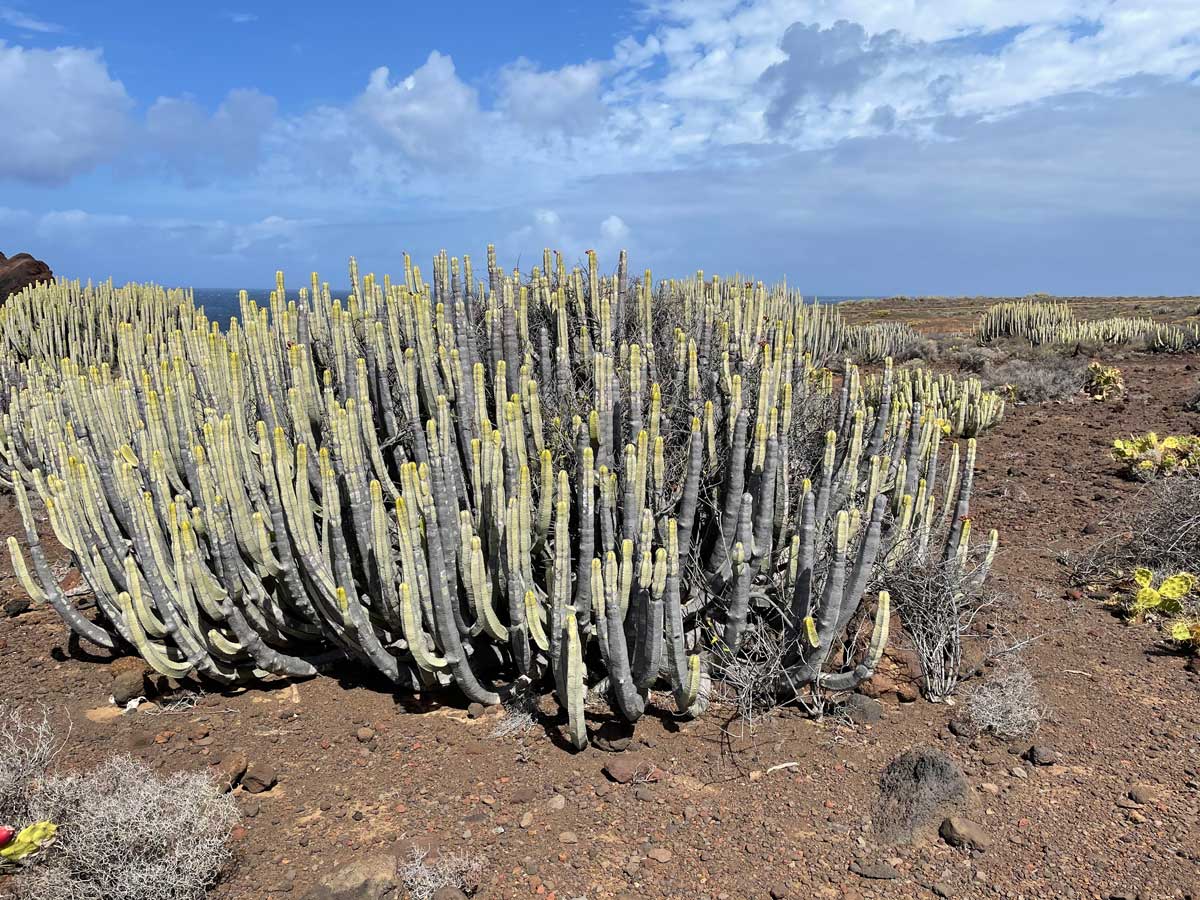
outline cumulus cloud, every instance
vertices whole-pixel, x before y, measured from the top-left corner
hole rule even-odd
[[[237,89],[231,91],[211,116],[190,97],[159,97],[146,113],[145,127],[150,146],[171,166],[193,181],[218,173],[245,174],[254,170],[259,162],[261,144],[265,132],[272,126],[277,107],[276,100],[255,90]]]
[[[852,95],[883,70],[889,61],[909,48],[896,30],[869,37],[861,25],[841,19],[827,29],[815,24],[793,23],[784,33],[780,45],[787,58],[766,68],[760,81],[775,92],[766,114],[768,124],[775,130],[783,129],[789,118],[808,100],[825,103],[835,98]]]
[[[500,107],[508,116],[533,129],[558,131],[569,134],[586,132],[595,128],[604,118],[606,112],[599,95],[605,67],[596,62],[565,66],[555,70],[543,71],[527,59],[522,58],[501,69],[499,80]],[[529,137],[538,138],[536,132]]]
[[[128,134],[131,102],[122,83],[111,76],[100,51],[71,47],[44,50],[12,46],[0,41],[0,122],[4,123],[5,138],[0,157],[0,179],[13,179],[52,184],[60,183],[113,159],[121,149]]]
[[[399,82],[393,82],[389,68],[383,65],[372,72],[365,90],[356,102],[357,111],[384,140],[398,148],[411,160],[439,167],[474,153],[472,126],[479,113],[478,93],[458,77],[452,58],[435,50],[431,52],[425,63]]]

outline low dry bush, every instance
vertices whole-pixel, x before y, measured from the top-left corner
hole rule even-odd
[[[981,611],[996,602],[996,596],[984,588],[987,572],[990,565],[990,552],[981,549],[964,561],[910,553],[901,558],[887,573],[886,580],[894,609],[903,627],[903,634],[921,661],[921,691],[929,700],[942,701],[953,694],[959,681],[964,638],[969,636]]]
[[[230,857],[227,842],[238,815],[235,799],[220,792],[208,774],[180,773],[163,778],[127,755],[111,758],[89,773],[57,774],[50,769],[60,744],[44,715],[31,717],[18,710],[3,710],[0,736],[0,821],[18,828],[37,822],[50,822],[57,826],[56,840],[15,877],[14,889],[21,900],[202,900]]]
[[[966,716],[976,730],[1006,740],[1027,736],[1035,732],[1043,717],[1044,709],[1039,692],[1027,667],[1017,659],[1005,662],[971,692],[966,703]]]
[[[1018,401],[1031,403],[1068,400],[1082,392],[1086,378],[1086,366],[1077,359],[1050,353],[1040,353],[1029,357],[1013,357],[995,366],[989,366],[981,373],[987,388],[999,391]]]
[[[471,890],[475,887],[482,868],[482,860],[459,853],[441,854],[431,859],[425,851],[414,849],[411,858],[400,866],[397,874],[406,891],[405,895],[413,900],[431,900],[441,889],[448,888],[463,891]]]
[[[1200,559],[1200,475],[1192,474],[1148,482],[1116,516],[1117,533],[1111,538],[1095,545],[1075,560],[1074,575],[1076,582],[1087,584],[1103,582],[1114,575],[1129,574],[1141,566],[1160,573],[1193,570]]]
[[[18,709],[0,704],[0,825],[9,825],[18,828],[30,823],[32,801],[47,775],[61,745],[44,709],[32,716]]]

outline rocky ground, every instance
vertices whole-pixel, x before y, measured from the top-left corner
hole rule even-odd
[[[1130,391],[1122,402],[1021,405],[981,440],[974,520],[1002,532],[993,581],[1010,599],[989,612],[984,633],[999,642],[1030,641],[1024,653],[1047,707],[1047,718],[1034,737],[1010,745],[949,728],[960,707],[920,700],[897,666],[849,716],[815,721],[784,711],[748,729],[716,710],[698,722],[681,722],[658,708],[642,720],[624,752],[568,750],[552,720],[514,734],[496,736],[504,717],[478,709],[407,701],[359,672],[201,695],[191,707],[178,694],[124,715],[109,701],[110,693],[143,687],[137,668],[72,647],[54,613],[36,608],[0,620],[0,680],[6,698],[19,704],[44,703],[69,734],[63,764],[83,768],[114,752],[128,752],[163,771],[204,768],[241,781],[235,792],[245,817],[234,833],[236,860],[213,898],[377,897],[392,884],[395,862],[423,849],[445,859],[460,853],[479,868],[477,897],[850,898],[1200,898],[1200,672],[1163,647],[1153,626],[1126,626],[1089,596],[1071,590],[1061,556],[1113,532],[1109,517],[1135,499],[1137,486],[1119,477],[1107,453],[1112,437],[1131,431],[1200,431],[1200,416],[1181,411],[1198,377],[1195,359],[1142,356],[1121,362]],[[913,845],[883,846],[871,821],[880,771],[892,758],[918,744],[942,749],[962,767],[971,792],[956,832],[923,834]],[[0,573],[0,597],[23,597],[6,561]],[[5,506],[0,531],[12,533],[15,515]]]

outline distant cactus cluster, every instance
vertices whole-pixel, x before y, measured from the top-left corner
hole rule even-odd
[[[716,654],[737,655],[750,632],[763,628],[790,638],[777,683],[779,694],[848,690],[872,674],[889,634],[889,595],[867,593],[912,546],[950,560],[968,553],[975,442],[954,442],[998,420],[1004,403],[971,380],[884,367],[870,377],[848,362],[839,385],[824,366],[848,350],[837,308],[811,305],[787,288],[703,276],[666,282],[629,278],[624,253],[614,274],[602,274],[595,254],[571,270],[549,250],[530,275],[501,270],[490,247],[484,277],[477,280],[469,257],[437,256],[429,280],[405,257],[402,282],[360,275],[352,259],[349,297],[336,301],[317,277],[289,303],[281,276],[266,308],[242,296],[241,315],[224,330],[195,307],[192,295],[148,286],[46,285],[0,313],[3,392],[0,471],[12,486],[25,524],[25,546],[8,539],[15,569],[32,598],[50,603],[78,635],[105,648],[134,648],[158,673],[230,683],[270,675],[302,677],[338,660],[356,660],[409,691],[455,686],[472,701],[496,705],[518,684],[554,687],[575,746],[586,745],[585,698],[596,691],[629,722],[640,718],[658,686],[682,715],[704,711]],[[96,596],[96,618],[84,616],[59,589],[39,540],[34,498]],[[865,616],[870,639],[851,640]]]
[[[976,339],[984,345],[1005,339],[1017,339],[1035,347],[1043,345],[1122,345],[1135,344],[1144,349],[1161,352],[1182,352],[1200,349],[1200,324],[1185,325],[1161,323],[1146,317],[1113,317],[1096,320],[1078,320],[1067,303],[1036,300],[1022,300],[994,304],[983,313],[975,329]]]
[[[850,325],[845,328],[845,348],[847,356],[859,363],[879,363],[888,358],[903,360],[917,356],[924,341],[921,335],[906,323],[881,322],[862,325]]]

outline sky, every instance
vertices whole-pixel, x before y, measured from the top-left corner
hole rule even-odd
[[[632,267],[663,277],[708,273],[783,279],[811,294],[1200,294],[1200,6],[1195,0],[636,0],[629,2],[260,2],[152,3],[147,0],[0,0],[0,252],[34,252],[61,276],[204,287],[269,287],[278,268],[297,286],[314,270],[334,285],[346,283],[347,257],[357,256],[362,271],[400,273],[404,251],[424,267],[440,249],[481,259],[493,242],[505,267],[529,270],[549,245],[574,262],[594,248],[608,270],[627,247]]]

